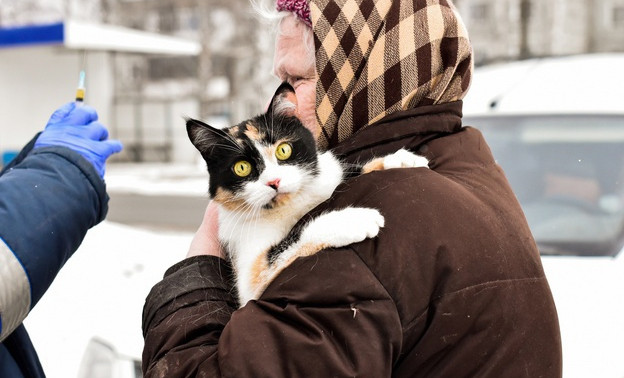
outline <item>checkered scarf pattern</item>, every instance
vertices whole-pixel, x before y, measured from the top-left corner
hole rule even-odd
[[[322,131],[318,141],[320,148],[330,148],[362,129],[390,114],[419,106],[450,102],[462,99],[468,90],[473,66],[472,51],[466,30],[453,4],[447,0],[309,0],[315,43],[318,78],[316,89],[316,117]]]

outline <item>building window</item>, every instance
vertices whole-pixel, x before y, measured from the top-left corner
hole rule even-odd
[[[180,30],[184,31],[195,32],[200,29],[200,19],[198,13],[194,9],[190,8],[184,8],[179,10],[178,11],[178,23]]]
[[[196,77],[198,69],[198,61],[196,57],[189,57],[181,56],[179,57],[153,57],[148,59],[148,76],[149,80],[154,81],[172,79],[183,79]]]
[[[616,28],[624,28],[624,6],[617,6],[613,8],[613,26]]]

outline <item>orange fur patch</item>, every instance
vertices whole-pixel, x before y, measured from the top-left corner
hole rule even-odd
[[[302,246],[302,247],[297,250],[296,256],[294,256],[291,262],[295,259],[299,257],[305,257],[313,255],[326,248],[328,248],[332,247],[331,245],[327,244],[317,244],[309,243]]]
[[[375,158],[363,166],[362,170],[362,174],[370,173],[371,172],[375,171],[384,170],[384,158]]]
[[[246,131],[244,131],[244,133],[248,138],[252,140],[259,141],[263,138],[262,137],[257,127],[250,123],[246,123]]]
[[[311,256],[326,248],[332,247],[331,245],[325,244],[316,244],[308,243],[301,247],[285,260],[277,260],[272,267],[268,268],[268,263],[266,259],[266,253],[262,255],[254,265],[253,270],[252,281],[255,289],[256,297],[259,297],[266,288],[283,270],[294,262],[297,258]]]
[[[228,132],[232,137],[236,137],[238,135],[239,131],[239,126],[234,126],[228,130]]]
[[[269,273],[268,259],[267,258],[268,250],[258,256],[255,261],[251,268],[251,279],[250,281],[254,288],[254,289],[258,296],[261,292],[260,290],[264,290],[268,284],[267,276]]]
[[[274,157],[275,155],[276,147],[279,143],[279,142],[274,145],[267,146],[264,151],[267,157]]]
[[[241,210],[245,205],[244,201],[240,199],[235,198],[233,193],[227,190],[220,188],[218,188],[215,195],[214,200],[225,208],[231,211]]]

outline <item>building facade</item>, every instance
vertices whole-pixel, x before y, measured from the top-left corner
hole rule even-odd
[[[67,18],[118,25],[195,40],[202,44],[202,52],[199,56],[175,57],[112,53],[106,58],[113,71],[105,73],[114,94],[105,108],[112,109],[101,116],[110,127],[112,136],[122,140],[127,148],[114,159],[137,161],[187,161],[195,156],[194,150],[189,147],[182,116],[201,118],[217,126],[236,123],[261,111],[279,82],[271,75],[274,28],[262,22],[246,0],[0,0],[0,27],[32,23],[44,23]],[[624,0],[453,0],[464,20],[474,47],[476,65],[535,57],[601,52],[624,52]],[[253,0],[271,9],[275,0]]]
[[[202,44],[202,53],[195,57],[167,57],[121,56],[117,58],[118,73],[116,102],[117,116],[121,124],[136,124],[130,129],[126,128],[122,139],[142,140],[141,151],[132,151],[131,160],[151,160],[163,158],[161,151],[168,149],[167,145],[155,141],[173,139],[174,160],[183,160],[180,152],[188,141],[185,132],[181,138],[177,131],[184,125],[182,116],[200,118],[217,127],[234,124],[261,111],[278,83],[271,75],[273,43],[272,29],[263,24],[253,12],[249,3],[227,0],[104,0],[107,4],[107,22],[143,30],[196,40]],[[197,110],[181,115],[175,107],[163,108],[173,100],[177,102],[194,102]],[[156,128],[157,134],[146,135],[147,130],[154,129],[157,124],[163,112],[178,118],[172,125]]]
[[[467,27],[475,50],[475,63],[479,65],[499,61],[506,61],[533,57],[566,55],[586,53],[611,52],[624,52],[624,0],[455,0],[454,2],[462,16]]]

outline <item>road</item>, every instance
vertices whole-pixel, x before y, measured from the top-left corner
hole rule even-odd
[[[204,211],[209,199],[195,196],[149,195],[141,195],[133,193],[115,192],[110,192],[109,211],[106,219],[113,222],[156,229],[188,231],[192,232],[196,231],[202,219]]]

